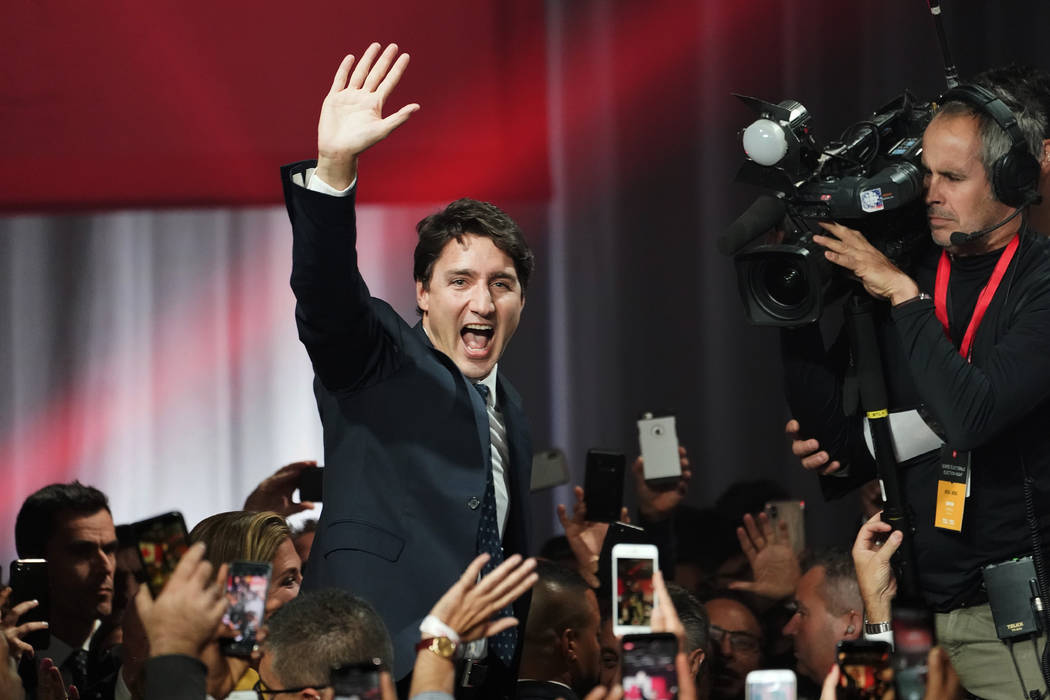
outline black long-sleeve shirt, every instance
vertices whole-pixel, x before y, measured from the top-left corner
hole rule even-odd
[[[1050,492],[1050,244],[1027,230],[975,337],[971,363],[959,354],[958,346],[968,324],[980,289],[986,284],[999,253],[953,260],[948,299],[950,340],[935,315],[933,301],[916,300],[892,309],[882,302],[876,306],[876,324],[891,410],[919,409],[953,449],[973,450],[971,484],[961,533],[933,527],[940,459],[936,449],[899,464],[899,477],[913,527],[920,587],[930,604],[941,611],[982,600],[980,567],[1032,551],[1023,508],[1022,466],[1034,479],[1036,504],[1048,504]],[[816,438],[832,457],[849,465],[849,477],[821,477],[824,494],[833,498],[874,477],[874,463],[862,437],[860,411],[845,416],[842,387],[850,350],[842,337],[826,352],[817,328],[813,327],[782,333],[788,400],[806,435]],[[932,294],[939,250],[932,248],[913,273],[919,288]],[[1042,516],[1039,524],[1045,540],[1050,534],[1050,520]]]

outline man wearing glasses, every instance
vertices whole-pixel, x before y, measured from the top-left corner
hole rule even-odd
[[[712,652],[711,685],[711,699],[716,700],[727,700],[744,697],[746,675],[750,672],[760,668],[762,661],[762,630],[758,619],[748,606],[735,598],[717,597],[708,601],[705,605],[710,622],[709,633]]]

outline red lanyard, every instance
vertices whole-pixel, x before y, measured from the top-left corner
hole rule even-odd
[[[1001,253],[990,278],[980,293],[971,319],[966,331],[959,352],[968,361],[975,334],[1002,280],[1019,244],[1019,236],[1015,235]],[[942,251],[936,275],[935,292],[935,312],[947,335],[951,340],[947,310],[947,293],[951,267],[950,258],[947,251]]]

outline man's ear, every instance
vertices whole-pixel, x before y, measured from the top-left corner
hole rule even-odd
[[[416,303],[418,308],[425,313],[428,311],[429,303],[429,293],[428,286],[418,279],[416,282]]]
[[[698,675],[706,658],[705,652],[702,649],[698,648],[688,655],[688,660],[691,676],[695,679]]]
[[[861,638],[863,626],[862,628],[863,621],[861,615],[855,610],[851,610],[847,613],[846,620],[846,625],[843,638],[851,640]]]
[[[576,631],[571,628],[565,628],[559,636],[558,641],[562,655],[567,662],[575,661],[577,655],[577,645],[578,641]]]

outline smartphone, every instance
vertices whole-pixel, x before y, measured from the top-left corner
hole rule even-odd
[[[918,604],[905,604],[895,601],[892,610],[892,626],[895,646],[892,663],[897,691],[896,696],[897,700],[921,700],[926,695],[926,683],[928,672],[928,655],[935,643],[934,616],[930,610]]]
[[[749,672],[746,678],[746,700],[796,700],[797,694],[797,680],[794,671],[786,669],[768,669]]]
[[[587,520],[594,522],[614,522],[619,521],[623,504],[625,463],[625,456],[621,453],[595,449],[587,451],[584,487]]]
[[[617,544],[612,549],[612,576],[613,630],[615,635],[620,636],[627,634],[646,634],[651,632],[651,616],[655,601],[654,589],[652,580],[654,572],[658,569],[658,551],[656,545],[646,544]]]
[[[675,700],[678,696],[678,679],[675,663],[678,647],[676,636],[669,633],[629,634],[622,639],[622,652],[621,656],[623,697],[650,700]]]
[[[567,463],[563,452],[556,447],[533,454],[530,492],[535,492],[556,486],[569,483],[569,475]]]
[[[300,502],[306,501],[313,502],[323,502],[323,483],[324,467],[322,466],[304,468],[300,473],[298,484]]]
[[[657,416],[647,411],[637,422],[640,447],[643,460],[644,479],[655,484],[676,482],[681,477],[681,466],[675,418],[674,414]]]
[[[787,530],[794,551],[798,554],[804,550],[806,541],[804,521],[805,511],[805,502],[800,500],[779,500],[765,503],[764,510],[774,528],[777,528],[779,522],[783,521],[787,523]]]
[[[599,556],[598,569],[599,588],[596,594],[600,600],[608,600],[611,592],[612,549],[618,544],[653,544],[642,527],[628,523],[614,522],[609,525]]]
[[[188,548],[187,538],[188,534],[182,514],[177,511],[167,513],[149,518],[132,524],[138,545],[138,550],[143,570],[143,577],[154,597],[158,596],[174,570],[179,560]]]
[[[265,606],[271,573],[270,563],[243,561],[234,561],[229,566],[226,585],[226,595],[229,603],[229,607],[223,617],[223,623],[236,630],[235,636],[220,639],[220,648],[223,654],[230,656],[248,657],[254,649],[258,630],[264,618]]]
[[[380,659],[376,658],[368,662],[346,665],[331,671],[331,684],[334,691],[334,700],[381,700],[382,696],[380,681],[382,666]]]
[[[893,671],[890,664],[891,648],[889,642],[858,640],[843,640],[838,643],[836,657],[840,672],[840,678],[836,691],[836,697],[840,700],[875,699],[880,700],[893,689]]]
[[[13,589],[10,601],[11,606],[30,600],[38,600],[38,606],[20,616],[18,624],[37,621],[50,621],[50,592],[47,563],[45,559],[19,559],[11,562],[9,586]],[[50,633],[48,629],[34,631],[22,638],[36,650],[47,649],[50,645]]]

